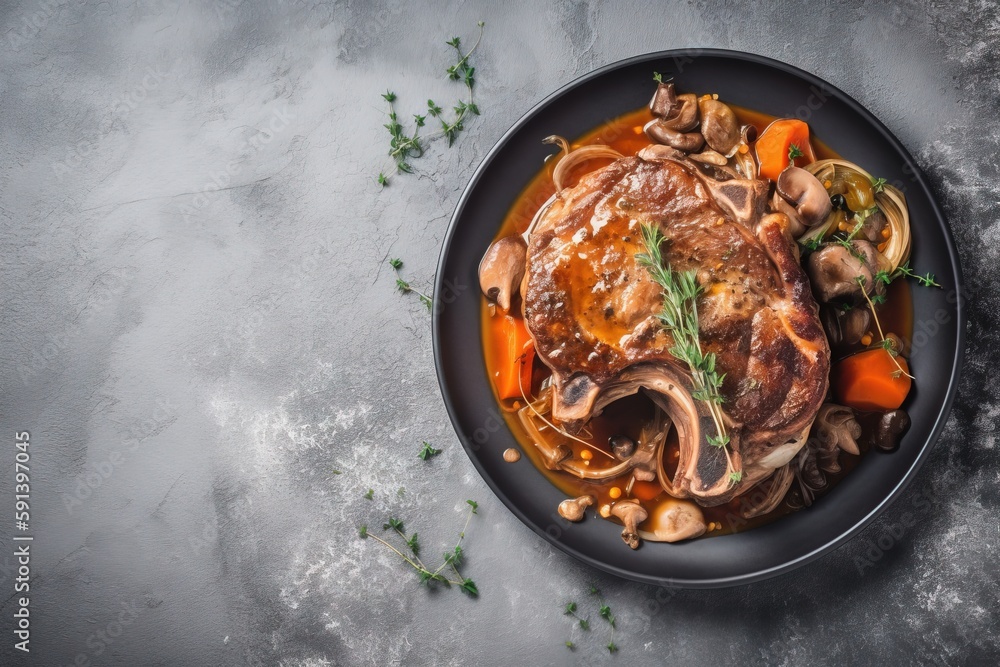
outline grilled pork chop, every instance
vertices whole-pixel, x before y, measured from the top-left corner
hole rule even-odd
[[[525,321],[538,357],[553,370],[553,417],[573,432],[613,401],[643,389],[670,415],[682,446],[670,493],[709,505],[721,504],[763,480],[798,453],[827,391],[830,351],[806,277],[798,262],[784,214],[765,214],[768,189],[766,181],[738,179],[720,170],[713,174],[669,148],[657,145],[584,176],[577,186],[563,190],[538,221],[530,237],[522,291]],[[678,271],[695,270],[703,292],[697,302],[702,349],[717,354],[717,372],[725,374],[721,392],[734,466],[744,472],[738,484],[728,479],[725,452],[706,441],[716,431],[704,401],[694,400],[689,369],[669,353],[673,340],[655,316],[662,304],[662,292],[634,257],[644,250],[640,224],[657,224],[666,238],[664,257]]]

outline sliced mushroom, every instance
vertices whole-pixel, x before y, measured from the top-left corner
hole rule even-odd
[[[668,160],[681,160],[685,158],[685,154],[672,147],[660,144],[652,144],[642,148],[637,154],[637,157],[647,161]]]
[[[878,266],[877,250],[867,241],[852,241],[849,248],[839,244],[827,244],[809,256],[807,262],[807,270],[814,293],[821,303],[828,303],[835,299],[860,295],[862,291],[869,292],[874,288],[873,278]]]
[[[821,182],[805,169],[789,165],[779,176],[776,183],[776,190],[772,202],[776,210],[786,213],[794,222],[803,227],[813,227],[823,222],[832,210],[832,205],[829,194]]]
[[[789,506],[795,509],[802,507],[810,507],[814,499],[816,492],[823,489],[827,483],[825,475],[819,468],[817,461],[817,447],[815,442],[811,441],[808,445],[802,449],[791,463],[791,468],[798,483],[798,493],[791,494],[787,502]]]
[[[686,539],[697,537],[705,533],[706,527],[704,516],[700,507],[693,502],[674,499],[667,499],[657,503],[646,523],[646,528],[638,531],[639,537],[650,541],[663,542],[675,542]]]
[[[525,271],[527,246],[520,234],[503,238],[492,244],[484,256],[479,267],[480,286],[486,297],[493,301],[505,312],[509,310],[513,296],[519,288]]]
[[[611,507],[611,514],[621,520],[624,525],[621,535],[624,542],[632,549],[637,549],[640,543],[637,526],[648,518],[648,511],[635,500],[626,500],[617,502]]]
[[[699,121],[698,114],[699,107],[696,95],[688,93],[677,96],[677,113],[665,121],[667,128],[682,132],[689,132],[697,126]]]
[[[596,498],[591,495],[584,495],[576,498],[568,499],[561,502],[558,507],[558,512],[561,517],[569,521],[578,522],[584,518],[586,508],[592,505],[596,502]]]
[[[820,462],[824,470],[828,472],[839,472],[838,454],[837,449],[856,455],[860,454],[857,439],[861,436],[862,430],[851,408],[831,403],[825,403],[820,408],[814,424],[814,434],[816,442],[820,447]]]
[[[648,122],[643,129],[647,136],[653,141],[687,152],[697,151],[704,143],[704,138],[700,133],[694,132],[685,133],[669,127],[668,122],[659,119],[655,119]]]
[[[653,115],[662,118],[666,118],[676,113],[677,109],[677,98],[675,88],[673,82],[667,82],[659,84],[649,104],[649,108]]]
[[[722,154],[713,150],[708,150],[701,153],[693,154],[689,156],[690,159],[697,162],[719,166],[724,166],[728,164],[728,159]]]
[[[707,144],[714,150],[728,157],[732,156],[737,149],[741,140],[741,130],[735,114],[729,106],[710,96],[699,101],[699,107],[701,118],[701,133],[704,137]]]

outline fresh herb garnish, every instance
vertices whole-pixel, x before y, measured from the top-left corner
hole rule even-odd
[[[703,289],[698,285],[695,271],[677,272],[664,260],[661,247],[666,239],[657,226],[643,223],[642,236],[646,252],[635,255],[636,261],[647,270],[653,281],[659,285],[663,292],[663,301],[661,310],[657,315],[663,327],[671,334],[674,344],[669,351],[671,355],[688,365],[692,375],[693,397],[706,403],[715,424],[717,433],[706,437],[708,443],[723,450],[727,461],[727,475],[731,482],[738,483],[742,477],[742,472],[735,469],[727,446],[730,442],[720,406],[724,401],[720,391],[726,374],[719,375],[715,369],[716,357],[714,353],[703,354],[699,339],[697,299]]]
[[[909,266],[909,262],[905,262],[891,272],[883,269],[876,272],[873,280],[887,285],[891,284],[894,280],[902,276],[914,278],[921,285],[927,287],[942,287],[936,281],[934,274],[928,272],[923,275],[916,274]]]
[[[800,241],[801,245],[807,249],[811,251],[817,250],[820,246],[822,242],[820,237],[816,236],[808,239],[804,241]]]
[[[618,648],[614,642],[614,638],[616,626],[616,619],[612,612],[610,607],[601,596],[600,591],[594,586],[590,586],[588,591],[590,595],[597,597],[598,605],[598,615],[606,621],[610,627],[610,635],[608,643],[604,646],[611,653],[617,652]],[[583,631],[590,631],[589,618],[584,618],[577,614],[578,606],[576,602],[570,602],[565,605],[563,613],[574,618],[576,622]],[[575,649],[575,644],[571,641],[564,642],[568,648]]]
[[[382,526],[384,530],[393,530],[403,541],[411,556],[392,545],[389,541],[369,532],[367,525],[363,524],[359,527],[358,534],[361,539],[373,539],[395,553],[414,569],[421,584],[429,585],[436,582],[448,587],[454,585],[471,597],[477,597],[479,592],[475,582],[470,578],[463,576],[458,569],[463,555],[462,543],[471,518],[478,505],[472,501],[467,501],[471,506],[463,529],[453,550],[445,553],[441,565],[431,571],[419,557],[420,549],[417,533],[407,536],[402,520],[391,518]],[[449,567],[456,577],[452,579],[443,572]]]
[[[576,614],[577,609],[577,605],[575,602],[571,602],[566,605],[564,613],[571,616],[576,619],[580,628],[585,631],[589,631],[589,619],[582,618]]]
[[[618,649],[614,642],[614,635],[616,627],[616,620],[609,607],[605,602],[596,588],[592,586],[591,590],[593,594],[598,596],[600,606],[599,615],[607,621],[611,628],[611,632],[609,641],[606,647],[610,653],[615,653]]]
[[[872,186],[874,193],[879,193],[883,192],[887,181],[885,178],[879,177],[872,180]]]
[[[885,336],[879,320],[874,300],[869,297],[866,288],[867,281],[864,276],[858,275],[855,280],[861,288],[861,293],[869,307],[879,335],[880,341],[878,345],[887,350],[897,368],[892,374],[892,378],[897,378],[904,374],[914,380],[913,376],[905,372],[898,360],[898,352]]]
[[[804,154],[796,144],[792,143],[789,145],[788,156],[789,161],[793,161],[795,158],[804,156]]]
[[[429,458],[439,454],[442,450],[434,448],[429,442],[423,441],[421,449],[417,456],[421,459],[425,461]]]
[[[397,258],[391,258],[389,263],[394,272],[396,280],[396,286],[399,291],[404,294],[411,293],[416,294],[421,302],[427,307],[429,312],[432,308],[432,297],[414,288],[409,282],[402,279],[399,271],[403,265],[403,261]]]
[[[901,276],[905,276],[913,278],[917,280],[920,285],[927,287],[934,287],[941,288],[940,284],[936,282],[934,274],[928,272],[922,276],[913,272],[909,266],[909,262],[905,262],[896,268],[892,275],[892,279]]]
[[[367,492],[363,495],[364,498],[368,500],[373,500],[374,493],[373,489],[369,488]]]
[[[455,37],[445,43],[457,52],[457,61],[445,70],[449,79],[462,82],[466,88],[468,99],[459,101],[453,108],[454,115],[450,121],[444,116],[442,108],[429,99],[427,103],[426,115],[413,113],[414,127],[412,133],[408,133],[399,119],[395,106],[397,95],[390,90],[381,95],[388,104],[388,122],[384,124],[390,135],[389,155],[392,159],[397,173],[412,173],[413,167],[408,160],[422,156],[428,143],[440,137],[447,137],[449,147],[453,144],[470,115],[479,115],[480,111],[474,100],[475,69],[470,63],[470,58],[482,39],[485,23],[479,20],[480,33],[475,44],[468,52],[463,52],[460,37]],[[420,128],[424,127],[428,116],[440,121],[441,129],[424,137],[420,137]],[[383,169],[375,180],[382,188],[389,184],[389,178]]]
[[[654,71],[653,76],[653,80],[659,84],[664,84],[662,83],[673,81],[673,76],[667,76],[664,80],[664,75],[658,72]]]

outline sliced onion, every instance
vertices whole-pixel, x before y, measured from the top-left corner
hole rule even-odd
[[[891,234],[882,253],[893,270],[908,260],[911,247],[911,234],[908,209],[903,193],[893,186],[885,185],[883,191],[875,194],[875,202],[886,217]],[[855,172],[873,182],[872,176],[856,164],[841,159],[826,159],[811,163],[804,168],[823,182],[828,180],[834,182],[846,172]],[[821,238],[827,234],[833,221],[832,214],[827,221],[803,236],[799,241],[808,241],[814,238]]]
[[[891,266],[893,271],[901,265],[908,261],[911,248],[911,234],[908,210],[903,193],[891,185],[885,185],[882,192],[875,194],[876,202],[885,215],[891,231],[887,244],[882,253],[886,258]]]
[[[563,190],[566,177],[571,170],[580,163],[590,160],[600,158],[618,159],[624,157],[621,153],[605,145],[590,145],[584,146],[570,151],[568,142],[557,134],[544,138],[543,143],[550,144],[558,144],[566,154],[556,163],[552,178],[557,194]]]
[[[734,165],[737,172],[745,179],[753,180],[758,178],[758,167],[750,149],[745,152],[737,150],[733,157]]]

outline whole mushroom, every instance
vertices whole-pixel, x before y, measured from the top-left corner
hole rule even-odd
[[[884,451],[893,451],[899,446],[899,442],[903,435],[908,431],[911,421],[907,413],[901,409],[884,412],[879,419],[872,440],[877,448]]]
[[[561,502],[558,507],[558,512],[561,517],[569,521],[578,522],[584,518],[586,508],[592,505],[596,502],[596,498],[591,495],[584,495],[576,498],[568,499]]]
[[[873,278],[879,267],[878,254],[876,249],[869,241],[853,240],[846,246],[839,244],[827,244],[809,256],[807,262],[807,271],[816,297],[822,303],[827,303],[839,298],[859,296],[862,292],[869,293],[876,287]]]
[[[704,138],[700,132],[691,132],[698,126],[698,104],[696,96],[692,94],[684,94],[676,97],[673,108],[669,115],[661,118],[655,118],[644,126],[644,131],[651,140],[687,152],[697,151],[704,143]],[[656,95],[652,103],[656,101]]]
[[[663,542],[675,542],[700,536],[706,531],[705,519],[700,506],[690,501],[669,498],[659,502],[653,510],[646,523],[646,529],[638,531],[639,537],[650,541]]]
[[[670,127],[668,121],[655,119],[648,122],[643,129],[647,136],[654,141],[687,152],[692,152],[701,148],[704,143],[704,138],[700,133],[694,132],[685,133]]]
[[[853,307],[846,310],[840,307],[825,304],[821,309],[824,326],[831,344],[836,345],[840,344],[853,345],[859,342],[871,325],[871,312],[868,308]]]
[[[741,139],[741,129],[735,114],[729,106],[719,100],[708,97],[699,100],[699,107],[701,118],[701,133],[710,148],[728,157],[732,156],[739,146]]]
[[[836,472],[840,469],[837,461],[839,449],[854,455],[860,454],[857,439],[862,435],[862,430],[851,408],[831,403],[825,403],[820,408],[814,424],[814,434],[821,450],[820,462],[824,470],[828,472]]]
[[[653,115],[662,118],[666,118],[677,112],[677,98],[673,82],[664,82],[659,84],[649,104],[649,108]]]
[[[617,502],[611,507],[611,514],[621,520],[624,524],[624,528],[621,534],[623,541],[633,550],[638,548],[640,541],[637,526],[648,518],[648,511],[635,500],[626,500]]]
[[[804,169],[794,166],[788,166],[778,177],[772,203],[775,210],[785,213],[793,222],[792,235],[798,237],[806,228],[815,226],[823,222],[833,209],[828,191],[816,177]]]

